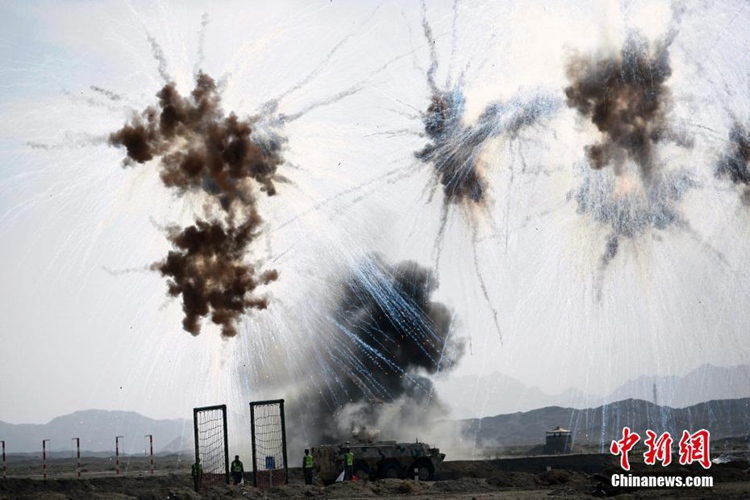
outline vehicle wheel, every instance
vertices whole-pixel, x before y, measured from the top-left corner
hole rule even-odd
[[[391,478],[400,478],[401,472],[401,467],[397,463],[393,462],[384,462],[379,466],[378,471],[378,477],[382,479]]]
[[[434,479],[435,471],[434,467],[431,461],[425,458],[420,458],[413,463],[408,472],[408,477],[413,478],[414,476],[414,469],[417,469],[417,474],[420,481],[430,481]]]
[[[370,480],[370,471],[368,465],[363,461],[355,461],[353,467],[353,472],[356,477],[361,480]]]

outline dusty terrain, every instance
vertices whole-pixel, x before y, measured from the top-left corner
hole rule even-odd
[[[107,458],[85,460],[86,467],[82,479],[76,479],[74,459],[50,461],[48,480],[41,480],[40,460],[33,458],[9,462],[8,477],[0,482],[0,500],[122,499],[218,499],[235,498],[258,499],[312,499],[433,498],[461,500],[568,498],[592,498],[598,482],[603,482],[605,495],[621,498],[748,498],[750,494],[750,467],[745,459],[725,464],[714,465],[707,471],[694,467],[671,466],[667,468],[655,468],[633,463],[633,473],[713,476],[713,488],[686,489],[613,488],[607,484],[609,475],[620,471],[609,456],[592,456],[580,462],[587,471],[556,468],[538,471],[544,459],[511,461],[506,460],[460,461],[445,462],[438,481],[420,482],[393,479],[369,482],[339,483],[326,487],[319,484],[304,486],[300,469],[290,469],[290,484],[261,491],[249,485],[241,487],[222,484],[206,487],[200,494],[193,491],[187,463],[174,457],[157,459],[155,475],[150,475],[147,460],[129,460],[121,465],[121,475],[116,477],[114,463]]]

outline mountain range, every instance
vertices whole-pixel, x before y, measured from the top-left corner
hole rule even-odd
[[[679,441],[684,431],[695,432],[702,429],[709,429],[711,442],[729,438],[740,438],[744,441],[750,440],[750,398],[710,401],[683,408],[674,408],[656,405],[647,401],[631,399],[611,403],[594,408],[582,409],[548,407],[529,411],[461,421],[465,440],[484,447],[544,444],[545,432],[561,427],[572,432],[574,444],[607,446],[613,440],[621,439],[624,425],[639,434],[642,440],[646,438],[646,430],[650,429],[660,435],[664,432],[669,432],[676,445]]]
[[[721,367],[705,364],[683,376],[643,376],[625,383],[607,395],[599,395],[571,389],[559,394],[548,394],[536,387],[530,387],[510,376],[497,372],[482,376],[464,376],[435,381],[435,389],[441,400],[451,408],[451,417],[455,419],[467,419],[514,413],[554,406],[574,408],[589,408],[629,399],[638,399],[674,408],[682,408],[712,400],[750,397],[750,365],[741,365],[730,367]]]
[[[656,431],[682,432],[699,426],[710,430],[714,439],[750,435],[750,364],[726,368],[704,365],[682,377],[641,377],[627,382],[607,396],[596,396],[572,389],[560,394],[551,395],[498,372],[482,377],[462,377],[436,382],[436,389],[441,399],[451,407],[456,424],[464,430],[464,439],[482,446],[539,444],[544,441],[544,432],[558,426],[573,430],[576,443],[607,443],[627,425],[634,430],[649,426]],[[134,412],[122,411],[86,410],[58,417],[45,424],[11,424],[0,421],[0,440],[5,440],[7,453],[41,452],[42,439],[49,439],[48,450],[70,453],[74,446],[71,438],[80,437],[82,451],[91,453],[112,452],[115,447],[115,436],[125,436],[119,442],[121,452],[128,455],[144,453],[148,446],[146,435],[153,435],[155,454],[177,453],[194,448],[192,419],[155,420]],[[658,404],[654,404],[654,385]]]
[[[7,453],[24,452],[41,452],[43,439],[50,439],[46,450],[63,451],[73,450],[75,445],[72,439],[78,437],[82,451],[91,452],[109,452],[115,449],[116,436],[124,436],[119,441],[120,451],[124,454],[143,454],[149,447],[147,435],[153,435],[155,453],[175,453],[193,448],[192,434],[193,430],[192,421],[188,419],[157,420],[146,417],[135,412],[123,411],[85,410],[58,417],[45,424],[11,424],[0,421],[0,439],[6,440]]]

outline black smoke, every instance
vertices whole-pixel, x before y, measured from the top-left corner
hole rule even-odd
[[[432,272],[411,261],[390,265],[376,255],[363,260],[347,279],[340,284],[338,304],[333,312],[331,320],[334,332],[325,350],[317,351],[316,358],[322,364],[317,381],[321,394],[308,400],[308,419],[315,423],[311,438],[312,442],[330,442],[343,439],[352,428],[377,427],[385,415],[389,427],[418,426],[444,409],[435,396],[430,376],[451,369],[463,354],[464,344],[452,336],[452,315],[446,306],[430,298],[437,286]]]

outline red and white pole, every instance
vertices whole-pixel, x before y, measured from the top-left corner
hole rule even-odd
[[[153,448],[153,435],[147,435],[145,436],[149,438],[150,458],[150,474],[154,475],[154,469]]]
[[[120,475],[119,458],[119,441],[122,437],[123,440],[125,438],[122,436],[116,436],[116,475]]]
[[[47,476],[47,470],[46,451],[46,443],[50,441],[49,439],[43,439],[43,479],[46,480]]]
[[[6,458],[5,441],[3,440],[1,441],[2,445],[2,468],[3,478],[6,478]]]
[[[76,441],[77,459],[77,466],[76,468],[77,476],[80,480],[81,476],[81,463],[80,442],[80,438],[71,438]]]

